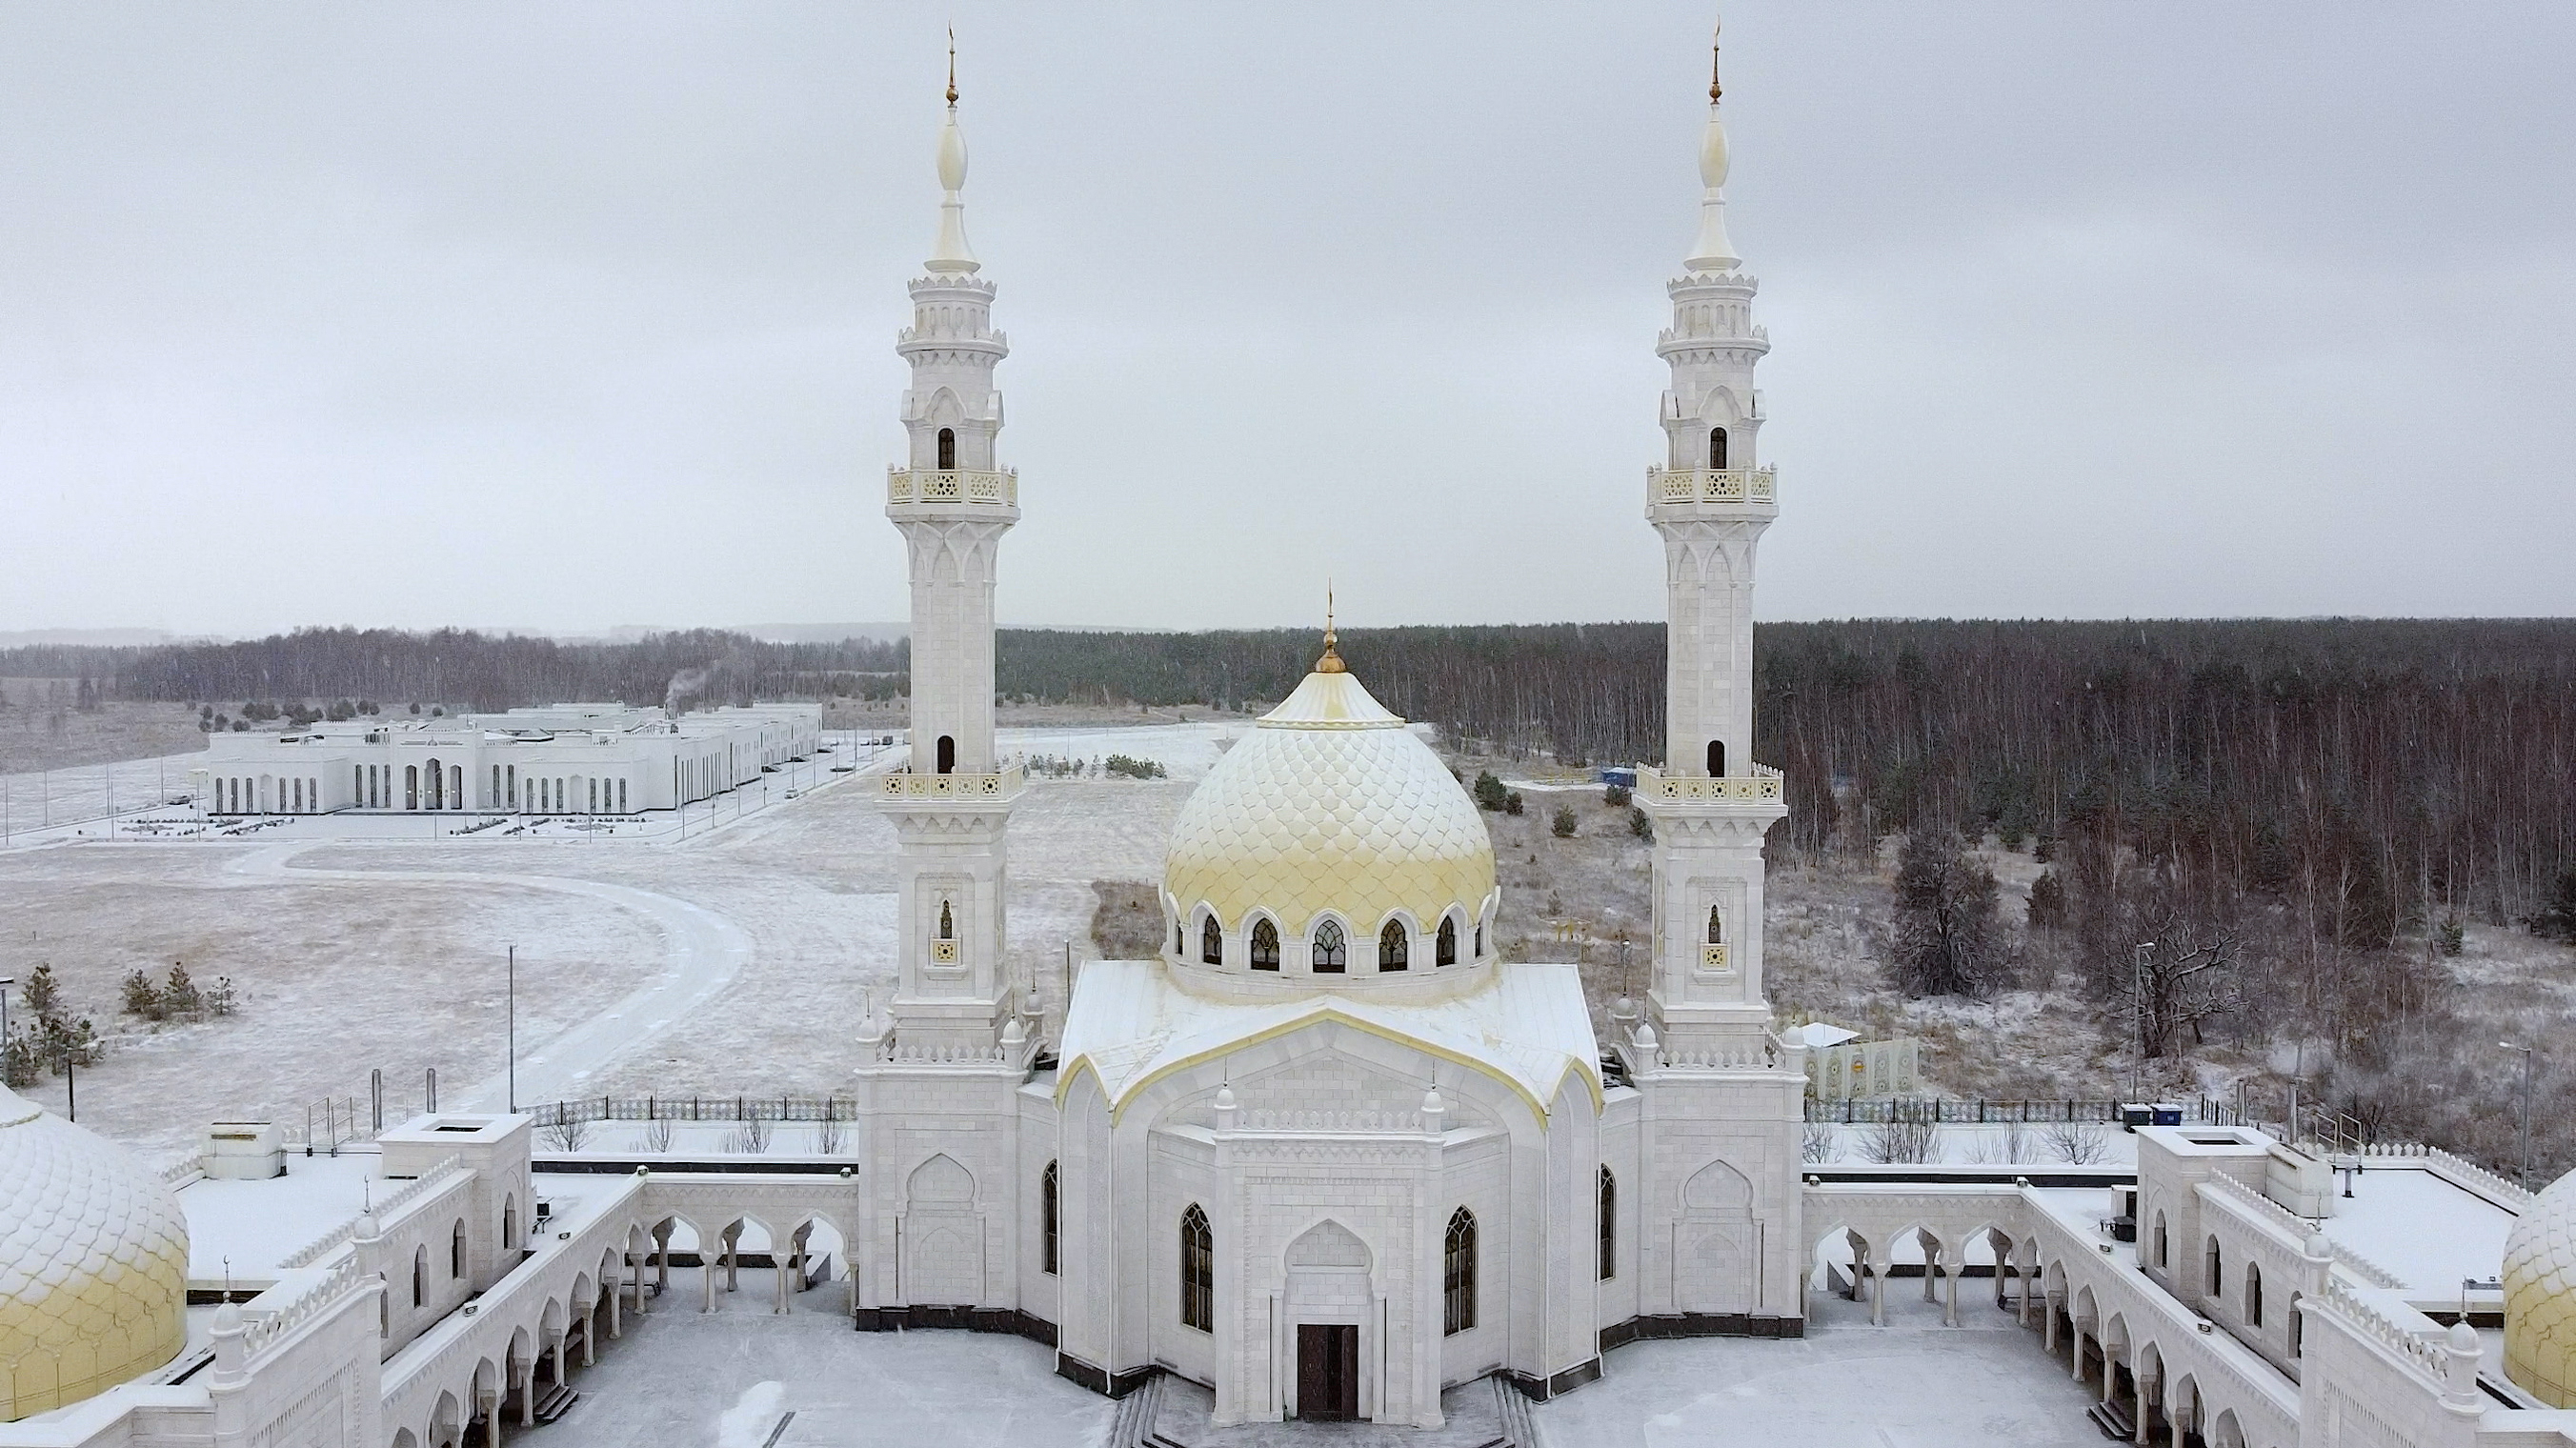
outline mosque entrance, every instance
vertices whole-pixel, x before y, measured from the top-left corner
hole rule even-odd
[[[1305,1421],[1350,1421],[1358,1418],[1358,1326],[1354,1324],[1299,1324],[1297,1331],[1298,1379],[1297,1416]]]

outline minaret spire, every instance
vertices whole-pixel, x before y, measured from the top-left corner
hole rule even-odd
[[[973,256],[965,234],[962,193],[967,174],[967,148],[958,124],[953,25],[950,30],[949,75],[946,93],[947,110],[937,147],[937,171],[944,191],[939,228],[932,256],[924,264],[928,271],[945,274],[974,273],[981,265]]]
[[[1718,47],[1713,29],[1710,113],[1704,132],[1700,158],[1700,169],[1704,190],[1699,234],[1685,268],[1694,273],[1721,273],[1735,269],[1741,262],[1726,231],[1723,188],[1730,172],[1730,152],[1720,110],[1722,91],[1718,71]]]
[[[1347,673],[1347,667],[1337,654],[1332,585],[1328,580],[1327,599],[1327,624],[1324,634],[1324,651],[1314,667],[1314,673]]]

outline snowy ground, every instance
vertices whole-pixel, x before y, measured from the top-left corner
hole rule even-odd
[[[1959,1329],[1941,1326],[1941,1308],[1905,1291],[1890,1292],[1885,1327],[1870,1326],[1869,1308],[1823,1292],[1810,1294],[1807,1337],[1794,1341],[1712,1338],[1634,1343],[1605,1356],[1603,1381],[1532,1408],[1539,1429],[1553,1445],[1612,1448],[1947,1448],[1986,1445],[2068,1448],[2103,1442],[2084,1415],[2093,1398],[2043,1352],[2037,1335],[1963,1288]]]
[[[245,840],[94,843],[0,853],[0,975],[51,961],[74,1008],[117,1037],[104,1061],[77,1079],[81,1121],[163,1156],[194,1147],[207,1120],[269,1116],[300,1132],[310,1103],[327,1096],[368,1109],[370,1069],[384,1070],[390,1121],[418,1108],[426,1068],[438,1069],[443,1107],[482,1101],[501,1083],[506,1014],[504,947],[517,945],[521,1100],[592,1094],[830,1092],[848,1076],[847,1038],[866,988],[892,982],[894,842],[868,791],[845,781],[678,838],[391,839],[292,846],[265,832]],[[1095,759],[1114,751],[1164,762],[1170,779],[1032,780],[1013,819],[1010,959],[1058,1013],[1065,944],[1087,959],[1092,879],[1157,879],[1172,818],[1233,724],[1004,730],[1005,749]],[[202,984],[229,974],[243,999],[234,1019],[156,1026],[118,1014],[120,980],[137,967],[160,977],[176,959]],[[27,1094],[61,1110],[65,1083],[51,1079]]]
[[[627,1316],[623,1339],[604,1341],[596,1367],[572,1376],[582,1400],[536,1439],[556,1448],[630,1448],[645,1444],[704,1445],[708,1448],[847,1448],[931,1444],[949,1448],[1090,1448],[1105,1435],[1115,1404],[1054,1375],[1052,1350],[1017,1337],[949,1331],[866,1334],[853,1332],[837,1286],[800,1294],[790,1315],[772,1315],[767,1290],[719,1294],[716,1314],[696,1311],[703,1292],[697,1269],[674,1267],[670,1290],[642,1320]]]

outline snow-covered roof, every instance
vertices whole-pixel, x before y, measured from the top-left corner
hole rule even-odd
[[[1181,1069],[1322,1021],[1339,1021],[1485,1073],[1507,1084],[1543,1118],[1569,1072],[1580,1077],[1597,1109],[1601,1099],[1598,1050],[1575,965],[1507,964],[1466,993],[1434,1003],[1398,1004],[1324,991],[1283,1000],[1216,1000],[1180,988],[1161,962],[1102,961],[1083,967],[1063,1031],[1058,1101],[1081,1070],[1095,1073],[1115,1114],[1151,1082]]]
[[[1803,1025],[1789,1028],[1779,1034],[1783,1045],[1799,1045],[1809,1049],[1820,1049],[1835,1046],[1859,1038],[1859,1032],[1821,1022],[1810,1022]]]

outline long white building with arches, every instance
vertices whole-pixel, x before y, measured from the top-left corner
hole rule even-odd
[[[2576,1440],[2576,1177],[2537,1197],[2442,1155],[2281,1141],[2247,1126],[2142,1127],[2134,1169],[1834,1169],[1804,1159],[1805,1036],[1777,1031],[1764,987],[1765,831],[1785,815],[1781,775],[1753,761],[1752,593],[1757,545],[1780,508],[1752,369],[1769,348],[1724,219],[1728,151],[1714,84],[1701,148],[1701,224],[1657,350],[1671,371],[1642,509],[1664,548],[1671,630],[1665,760],[1637,777],[1654,835],[1646,991],[1591,1011],[1577,965],[1508,960],[1493,929],[1501,888],[1484,820],[1455,777],[1341,658],[1329,617],[1312,672],[1215,765],[1179,813],[1161,868],[1159,934],[1148,958],[1088,963],[1055,1019],[1008,948],[1010,822],[1025,780],[993,747],[993,597],[1002,540],[1021,515],[1020,478],[999,461],[1001,335],[963,225],[966,154],[953,95],[939,142],[940,231],[896,348],[913,369],[884,509],[906,542],[912,595],[912,767],[876,782],[895,839],[896,959],[852,964],[892,989],[845,1003],[849,1072],[815,1153],[536,1151],[528,1115],[431,1113],[383,1134],[360,1208],[236,1284],[200,1335],[187,1330],[186,1197],[216,1158],[161,1176],[0,1088],[0,1448],[287,1444],[358,1448],[498,1448],[643,1319],[751,1291],[782,1312],[822,1291],[855,1333],[958,1328],[1039,1342],[1057,1375],[1123,1401],[1183,1382],[1206,1396],[1201,1429],[1313,1419],[1439,1430],[1454,1389],[1486,1381],[1539,1401],[1587,1389],[1639,1338],[1799,1338],[1834,1297],[1884,1323],[1895,1291],[1919,1288],[1948,1324],[2001,1311],[2097,1395],[2106,1431],[2175,1448],[2502,1448]],[[725,711],[674,722],[577,712],[423,724],[374,738],[222,742],[204,786],[240,808],[497,809],[653,809],[814,747],[809,714]],[[260,1213],[225,1228],[239,1244],[275,1237],[293,1215]],[[673,1265],[697,1271],[697,1302],[674,1290]]]
[[[428,718],[359,718],[273,733],[219,733],[211,736],[205,762],[191,771],[192,796],[208,815],[466,812],[562,815],[618,815],[676,808],[755,782],[766,769],[812,757],[821,744],[821,706],[783,703],[720,708],[681,714],[614,704],[572,704]]]

